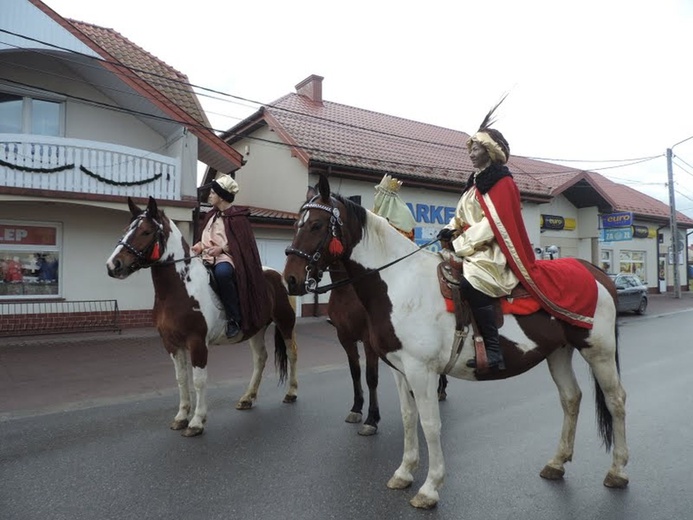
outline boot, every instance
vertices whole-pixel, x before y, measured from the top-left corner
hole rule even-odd
[[[493,305],[490,305],[471,309],[477,324],[480,332],[483,338],[487,355],[489,370],[505,370],[505,365],[500,346],[498,330],[495,319],[495,309]],[[476,359],[469,359],[466,365],[471,368],[476,368]]]

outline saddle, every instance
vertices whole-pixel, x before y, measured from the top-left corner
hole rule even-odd
[[[214,274],[213,268],[213,264],[205,262],[202,262],[207,271],[209,284],[213,291],[219,296],[220,294],[218,284]]]
[[[437,268],[440,290],[443,297],[453,302],[453,310],[456,322],[455,339],[450,359],[444,370],[446,374],[451,370],[458,358],[470,325],[473,331],[475,351],[478,367],[484,367],[487,363],[486,352],[482,337],[472,313],[471,307],[467,300],[462,297],[460,283],[463,270],[463,261],[454,255],[447,255],[447,259],[439,263]],[[519,283],[507,297],[494,299],[495,320],[498,328],[502,327],[504,320],[504,307],[515,299],[528,298],[532,295]]]

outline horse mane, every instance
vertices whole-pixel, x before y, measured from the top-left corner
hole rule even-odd
[[[347,212],[354,215],[358,223],[364,230],[367,218],[367,212],[365,208],[359,204],[356,203],[350,199],[343,196],[337,193],[332,193],[333,197],[340,202],[345,205]]]

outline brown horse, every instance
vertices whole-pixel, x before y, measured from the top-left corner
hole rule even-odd
[[[150,268],[155,291],[154,320],[165,347],[173,361],[179,392],[179,409],[170,427],[175,430],[183,430],[184,436],[194,436],[203,433],[207,415],[207,376],[208,344],[230,343],[225,334],[226,317],[219,298],[210,285],[210,276],[200,257],[190,255],[189,245],[176,225],[158,208],[155,200],[150,197],[147,208],[143,211],[128,198],[132,219],[124,235],[107,261],[108,274],[112,277],[122,280],[142,268]],[[233,343],[249,340],[254,366],[249,386],[235,406],[240,410],[250,409],[256,399],[267,357],[264,336],[270,323],[275,323],[275,359],[281,382],[289,378],[289,389],[284,398],[285,403],[295,402],[297,397],[295,318],[294,306],[283,285],[280,272],[263,267],[264,279],[271,306],[263,311],[267,318],[263,327],[233,339]],[[194,414],[192,408],[192,382],[196,396]]]
[[[555,319],[543,309],[528,315],[506,315],[499,333],[507,370],[480,375],[465,364],[474,357],[473,334],[455,334],[455,317],[447,311],[439,288],[436,269],[441,257],[415,245],[390,226],[386,220],[343,197],[332,195],[327,177],[320,176],[319,195],[302,207],[283,274],[292,295],[317,290],[320,272],[336,261],[341,261],[359,299],[367,313],[372,347],[392,366],[398,390],[404,430],[404,451],[400,465],[387,483],[391,489],[404,489],[411,485],[420,460],[417,422],[418,418],[427,442],[429,466],[426,480],[410,502],[415,507],[432,509],[439,501],[439,489],[444,480],[445,468],[440,436],[441,424],[436,388],[439,373],[474,381],[506,378],[525,372],[545,360],[558,390],[564,417],[558,448],[539,475],[548,479],[560,479],[564,476],[566,462],[572,460],[577,420],[582,395],[572,365],[573,354],[576,349],[589,365],[595,380],[595,397],[599,431],[607,450],[613,447],[612,462],[603,483],[606,487],[624,488],[628,483],[625,467],[628,461],[625,419],[625,393],[620,379],[618,358],[615,287],[607,275],[588,263],[592,279],[585,282],[596,284],[597,299],[592,329],[580,328]],[[341,241],[341,250],[328,247],[331,235]],[[576,286],[564,290],[584,290]]]

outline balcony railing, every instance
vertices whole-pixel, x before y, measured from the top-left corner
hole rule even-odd
[[[179,160],[143,150],[93,141],[32,135],[0,134],[0,183],[4,186],[22,188],[123,196],[143,197],[152,196],[158,199],[181,200],[181,169]]]

